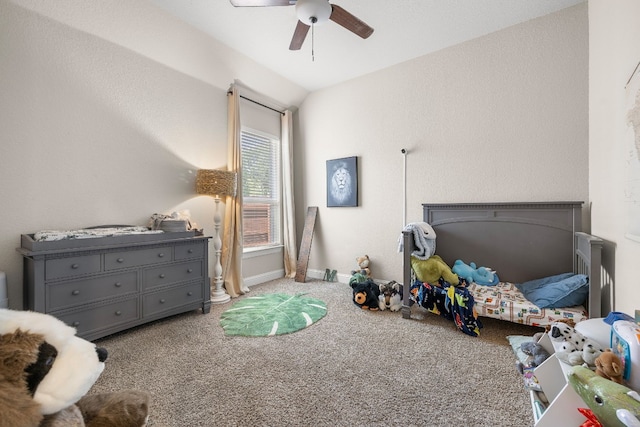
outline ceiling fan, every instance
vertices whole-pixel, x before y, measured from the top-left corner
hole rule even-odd
[[[341,7],[330,3],[328,0],[230,0],[231,4],[236,7],[257,7],[280,6],[288,6],[295,5],[298,21],[289,48],[291,50],[299,50],[303,43],[310,28],[314,25],[326,22],[327,20],[331,20],[364,39],[368,38],[373,32],[373,28]]]

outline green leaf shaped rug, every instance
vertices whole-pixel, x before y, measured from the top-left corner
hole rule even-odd
[[[304,294],[291,295],[279,293],[272,294],[258,295],[244,298],[234,304],[221,315],[221,323],[226,335],[253,336],[270,336],[291,333],[309,326],[326,315],[327,309],[325,303],[319,299],[303,296]]]

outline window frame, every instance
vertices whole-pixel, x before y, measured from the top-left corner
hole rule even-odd
[[[281,140],[279,136],[266,132],[258,130],[249,126],[241,126],[241,161],[244,162],[244,135],[249,134],[256,138],[267,139],[276,150],[275,157],[275,169],[273,174],[276,180],[272,188],[276,191],[277,195],[275,202],[268,199],[260,200],[261,198],[247,197],[245,193],[245,185],[244,183],[245,176],[244,166],[241,176],[243,182],[239,183],[242,187],[242,206],[243,228],[243,238],[242,245],[244,254],[254,253],[259,252],[270,251],[283,246],[283,206],[282,183],[282,153]],[[278,217],[269,223],[269,228],[276,228],[273,232],[277,235],[277,239],[274,239],[269,243],[253,246],[245,246],[247,226],[245,215],[245,206],[262,202],[264,204],[270,204],[276,208]],[[248,202],[246,201],[249,199],[255,199]]]

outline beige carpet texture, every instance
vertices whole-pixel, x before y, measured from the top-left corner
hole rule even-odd
[[[149,426],[464,426],[533,426],[533,419],[528,394],[515,367],[515,356],[507,340],[506,335],[532,335],[540,329],[481,317],[484,327],[479,338],[468,336],[457,330],[453,323],[414,306],[411,319],[403,319],[400,312],[363,311],[353,304],[351,288],[344,283],[317,281],[297,283],[291,279],[281,279],[252,287],[249,296],[279,292],[294,294],[304,292],[327,303],[327,315],[307,328],[290,334],[267,337],[224,336],[219,317],[234,302],[213,306],[209,315],[194,311],[128,330],[96,341],[109,352],[106,368],[89,393],[131,389],[146,390],[151,394]]]

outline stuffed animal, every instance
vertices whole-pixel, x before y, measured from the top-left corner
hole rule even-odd
[[[544,348],[543,346],[534,341],[526,342],[521,344],[521,351],[528,356],[524,362],[518,361],[516,362],[516,366],[519,373],[524,375],[526,371],[536,367],[543,363],[550,355]]]
[[[380,293],[380,287],[372,279],[368,279],[364,282],[360,283],[356,282],[351,285],[353,292],[353,302],[358,306],[365,310],[369,310],[376,311],[380,309],[380,304],[382,304],[379,299]]]
[[[582,351],[577,349],[573,343],[569,341],[565,341],[561,343],[560,348],[555,352],[557,359],[569,365],[574,366],[581,365],[585,363],[583,357]]]
[[[628,421],[633,417],[637,424],[637,420],[640,416],[640,397],[638,393],[624,386],[605,379],[597,375],[591,370],[581,366],[574,366],[568,372],[568,382],[585,403],[593,412],[602,425],[609,427],[615,426],[636,425],[622,422],[621,415]]]
[[[605,351],[596,358],[594,363],[595,365],[595,374],[619,384],[623,384],[623,365],[619,357],[611,351]]]
[[[107,355],[106,350],[76,336],[74,329],[51,315],[27,311],[0,309],[0,427],[89,427],[106,426],[137,427],[146,425],[148,415],[149,395],[145,392],[127,391],[85,396],[102,372]]]
[[[360,257],[356,257],[356,261],[358,266],[358,270],[355,270],[350,273],[353,275],[359,273],[363,274],[367,278],[371,277],[371,272],[369,267],[370,265],[370,259],[368,255],[365,255]]]
[[[454,262],[452,269],[452,272],[458,275],[458,277],[465,280],[467,284],[474,283],[485,286],[496,286],[499,282],[498,275],[492,270],[486,267],[476,267],[476,263],[472,262],[468,265],[459,259]]]
[[[380,302],[379,306],[381,310],[388,309],[392,311],[398,311],[402,308],[403,290],[402,285],[392,280],[388,283],[379,285],[380,293],[379,298]]]
[[[597,368],[595,362],[597,358],[605,352],[610,349],[603,348],[594,340],[587,338],[584,344],[582,352],[582,357],[586,365],[591,369]]]
[[[440,277],[450,284],[456,286],[460,283],[459,278],[443,260],[439,255],[433,255],[426,260],[422,260],[412,256],[411,259],[411,263],[413,270],[420,281],[435,285],[438,284]]]
[[[557,342],[568,341],[572,343],[576,350],[582,351],[585,343],[586,339],[581,333],[575,330],[575,328],[564,322],[553,322],[548,333],[551,340]]]
[[[367,282],[365,281],[369,280],[364,274],[357,272],[356,272],[351,275],[349,282],[349,285],[353,288],[355,284],[362,283]]]

